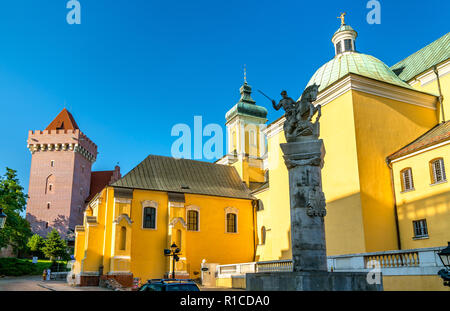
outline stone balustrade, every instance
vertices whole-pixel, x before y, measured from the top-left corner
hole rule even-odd
[[[327,257],[328,272],[368,272],[374,269],[379,269],[382,274],[386,276],[405,275],[437,275],[437,273],[443,266],[438,254],[444,247],[436,247],[432,248],[428,248],[405,250],[380,252],[330,256]],[[244,277],[246,273],[275,272],[288,272],[292,271],[292,260],[280,260],[274,261],[255,262],[223,265],[218,265],[216,269],[217,278]]]

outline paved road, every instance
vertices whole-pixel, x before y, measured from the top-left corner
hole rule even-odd
[[[111,291],[108,289],[97,287],[72,287],[68,285],[65,281],[42,281],[42,276],[25,276],[23,277],[8,277],[0,278],[0,291]]]
[[[0,278],[0,291],[112,291],[109,289],[97,287],[73,287],[69,285],[64,281],[42,281],[42,276],[24,276],[22,277],[8,277]],[[211,287],[207,288],[200,286],[201,291],[240,291],[240,289],[217,288]]]

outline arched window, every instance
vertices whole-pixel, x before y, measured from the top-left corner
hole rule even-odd
[[[152,207],[145,207],[143,211],[143,228],[156,229],[156,208]]]
[[[446,177],[444,163],[443,158],[439,158],[431,161],[430,162],[430,167],[432,184],[438,183],[446,181]]]
[[[53,187],[55,180],[55,179],[54,175],[49,175],[46,180],[46,188],[45,192],[46,194],[48,193],[52,193],[54,191],[54,187]]]
[[[187,215],[187,229],[191,231],[198,231],[199,229],[199,212],[195,210],[188,210]]]
[[[261,243],[262,245],[265,244],[266,240],[266,229],[264,225],[261,229]]]
[[[120,230],[120,245],[119,249],[122,250],[126,250],[126,231],[127,231],[126,227],[122,226]]]
[[[414,190],[414,186],[412,174],[412,169],[410,168],[406,168],[401,171],[401,179],[402,191],[407,191]]]
[[[234,213],[228,213],[226,214],[227,220],[226,218],[227,228],[227,232],[230,233],[236,233],[237,231],[237,215]]]
[[[51,205],[51,203],[47,203],[47,209],[50,209]]]

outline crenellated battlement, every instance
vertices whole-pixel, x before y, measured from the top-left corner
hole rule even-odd
[[[93,163],[96,159],[98,153],[97,150],[97,145],[92,141],[82,132],[78,128],[73,130],[43,130],[29,131],[27,146],[31,153],[43,151],[74,151],[79,153]]]

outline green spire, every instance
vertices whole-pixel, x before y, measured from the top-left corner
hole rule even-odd
[[[266,118],[267,114],[267,109],[263,107],[256,105],[256,103],[251,96],[252,90],[251,86],[247,84],[246,77],[244,83],[240,88],[240,92],[241,96],[237,104],[231,109],[227,112],[226,117],[226,121],[231,120],[234,116],[238,115],[242,115],[255,117],[262,118]]]

